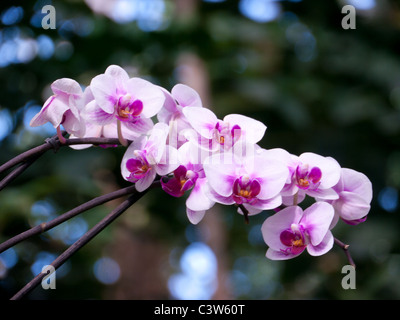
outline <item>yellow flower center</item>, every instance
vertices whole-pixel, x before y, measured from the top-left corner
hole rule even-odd
[[[118,115],[123,118],[128,118],[130,113],[132,112],[129,109],[129,107],[124,108],[126,109],[119,109],[118,111]]]
[[[299,240],[292,240],[292,245],[296,247],[300,247],[304,246],[304,243],[302,239],[297,239]]]
[[[309,181],[306,179],[299,179],[299,180],[298,182],[300,187],[304,187],[305,188],[309,187]]]
[[[245,189],[241,189],[239,192],[239,196],[241,196],[247,198],[251,195],[251,191]]]

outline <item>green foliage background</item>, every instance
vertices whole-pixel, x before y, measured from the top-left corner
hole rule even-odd
[[[195,1],[195,11],[189,15],[179,15],[180,1],[165,1],[165,27],[155,31],[143,31],[135,21],[119,24],[104,16],[93,13],[82,0],[57,0],[50,2],[57,10],[57,28],[45,30],[32,24],[32,17],[47,1],[2,1],[1,13],[13,6],[22,6],[24,15],[15,25],[0,24],[3,45],[6,33],[36,39],[41,35],[49,36],[57,45],[54,54],[45,59],[38,57],[24,63],[10,63],[0,68],[0,109],[12,116],[9,133],[0,143],[0,163],[4,162],[21,152],[42,143],[46,135],[28,130],[24,125],[24,116],[31,105],[41,105],[49,95],[48,86],[57,78],[70,77],[87,86],[92,77],[103,72],[111,64],[117,64],[168,89],[177,83],[177,61],[183,53],[193,53],[202,60],[208,73],[213,111],[221,118],[230,113],[240,113],[264,122],[268,128],[261,145],[266,148],[281,147],[296,155],[307,151],[334,157],[342,166],[364,172],[373,183],[374,197],[367,221],[357,226],[339,225],[334,230],[334,235],[349,245],[357,267],[357,290],[343,290],[341,286],[341,267],[348,263],[341,249],[335,246],[328,254],[317,258],[304,255],[296,259],[283,262],[268,261],[264,256],[267,248],[256,235],[252,242],[249,235],[257,231],[266,215],[253,217],[248,227],[233,208],[221,207],[221,216],[227,240],[225,251],[230,282],[227,298],[243,299],[400,299],[399,211],[397,203],[400,179],[400,5],[394,1],[380,1],[370,13],[357,12],[356,29],[344,30],[341,25],[343,1],[280,1],[281,15],[273,21],[260,24],[244,16],[239,10],[238,1],[230,0],[218,3]],[[58,215],[104,192],[109,185],[120,187],[128,185],[120,178],[119,163],[124,151],[120,148],[103,150],[96,147],[79,152],[65,148],[56,153],[48,152],[25,173],[0,193],[0,241],[5,240],[29,227],[32,222],[32,205],[44,200],[53,205]],[[68,273],[57,280],[57,290],[35,289],[28,299],[98,299],[119,297],[113,294],[116,285],[103,285],[93,276],[93,264],[100,256],[113,254],[108,246],[114,241],[119,222],[142,239],[150,239],[163,244],[164,263],[151,267],[162,275],[165,283],[176,268],[168,254],[181,252],[194,238],[201,239],[200,226],[190,226],[185,214],[184,199],[173,199],[158,191],[154,191],[96,238],[67,262]],[[0,297],[8,299],[33,277],[30,268],[38,253],[44,251],[58,255],[67,248],[66,244],[45,234],[15,246],[19,261],[0,278]],[[114,207],[103,206],[82,215],[90,228]],[[141,287],[134,298],[170,298],[169,293],[140,296]],[[80,23],[90,27],[88,34],[79,34]]]

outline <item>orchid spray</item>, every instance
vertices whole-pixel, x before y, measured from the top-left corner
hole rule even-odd
[[[208,210],[217,204],[234,207],[237,213],[244,216],[246,224],[252,215],[265,214],[266,218],[260,230],[267,247],[266,258],[274,260],[283,260],[297,257],[305,251],[314,257],[327,253],[336,243],[347,251],[348,246],[333,237],[333,230],[339,221],[354,225],[364,222],[369,212],[372,198],[372,184],[364,174],[348,168],[342,168],[334,158],[310,152],[295,155],[283,149],[265,149],[258,144],[265,134],[267,127],[259,121],[243,115],[231,114],[220,119],[209,109],[204,106],[199,95],[194,89],[182,84],[175,85],[170,92],[166,89],[138,77],[130,77],[121,66],[111,65],[101,74],[94,77],[88,86],[84,87],[71,79],[58,79],[51,86],[54,94],[44,104],[42,109],[31,121],[31,126],[39,126],[49,122],[57,129],[57,135],[35,151],[36,159],[46,150],[67,145],[77,150],[94,146],[110,147],[121,145],[126,148],[120,167],[122,177],[128,185],[123,191],[106,197],[107,201],[114,197],[132,194],[130,200],[114,213],[119,214],[152,188],[159,187],[174,198],[185,197],[186,213],[189,223],[199,224]],[[0,166],[0,173],[16,164],[25,161],[24,165],[0,183],[2,188],[26,168],[33,159],[29,152]],[[32,234],[43,232],[53,223],[8,241],[0,247],[3,250]],[[99,232],[105,225],[101,225],[93,233]],[[56,267],[64,261],[57,261]],[[81,212],[78,208],[73,214]],[[103,223],[110,223],[114,218]]]

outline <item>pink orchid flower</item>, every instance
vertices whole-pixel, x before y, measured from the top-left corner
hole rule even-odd
[[[204,216],[207,210],[211,208],[216,203],[208,197],[208,186],[206,177],[203,169],[203,165],[199,163],[196,154],[196,146],[191,142],[185,142],[178,150],[179,167],[173,172],[174,176],[166,182],[161,181],[163,190],[174,197],[180,197],[190,190],[190,194],[186,201],[186,211],[188,218],[191,223],[196,224],[200,222]]]
[[[159,121],[170,125],[169,144],[178,148],[187,141],[185,135],[183,134],[186,129],[191,129],[191,126],[182,112],[183,108],[194,107],[202,107],[202,102],[200,96],[195,90],[188,86],[183,84],[177,84],[172,88],[171,93],[162,88],[166,98],[164,106],[157,115],[158,122]]]
[[[272,260],[281,260],[290,259],[298,256],[306,249],[311,256],[318,256],[324,254],[332,248],[334,241],[333,235],[329,229],[331,223],[334,216],[334,210],[332,206],[325,202],[316,202],[304,211],[298,206],[290,206],[267,218],[261,228],[264,241],[269,247],[265,256]]]
[[[118,128],[117,119],[113,119],[110,123],[104,124],[98,124],[92,117],[96,114],[89,111],[90,107],[95,105],[94,97],[90,86],[85,88],[83,95],[83,104],[85,105],[84,110],[81,114],[82,121],[85,123],[86,130],[84,134],[79,137],[84,138],[118,138]],[[120,127],[123,138],[132,141],[138,138],[141,134],[134,131],[125,126]],[[81,145],[71,145],[70,147],[74,149],[79,150],[91,147],[91,144],[83,144]],[[115,147],[118,145],[101,145],[99,146],[105,148],[110,147]],[[75,138],[78,137],[72,134],[69,138]]]
[[[336,160],[330,157],[326,157],[310,152],[304,153],[299,156],[291,155],[281,149],[279,151],[280,159],[287,164],[289,171],[291,174],[291,180],[286,185],[282,192],[283,202],[286,205],[291,205],[299,203],[304,199],[306,195],[323,200],[334,200],[338,198],[338,194],[333,188],[338,182],[340,178],[341,167]],[[273,152],[277,155],[277,150]]]
[[[223,154],[216,154],[209,157],[204,165],[204,170],[211,189],[210,196],[213,201],[227,205],[235,204],[246,208],[250,215],[259,213],[263,210],[274,209],[281,205],[282,201],[280,193],[287,180],[288,170],[282,163],[270,157],[267,152],[260,154],[256,154],[242,158],[236,157],[232,155],[232,162]]]
[[[215,114],[209,109],[197,107],[191,107],[189,108],[184,108],[182,111],[188,121],[196,133],[188,136],[188,139],[197,140],[199,146],[214,152],[225,151],[229,151],[237,144],[236,149],[240,149],[249,144],[255,144],[261,140],[266,130],[266,126],[261,122],[246,116],[235,114],[226,115],[223,120],[219,120]],[[238,144],[239,140],[242,144]]]
[[[66,140],[62,135],[60,127],[63,126],[68,133],[81,137],[85,132],[85,125],[81,118],[80,112],[83,106],[82,102],[83,92],[79,83],[74,80],[66,78],[62,78],[55,81],[51,84],[51,88],[54,94],[47,99],[39,113],[34,116],[30,122],[30,126],[34,127],[43,125],[49,121],[56,129],[61,142]]]
[[[193,188],[199,178],[205,178],[205,176],[202,164],[198,163],[196,158],[195,153],[196,146],[191,142],[187,142],[178,149],[178,158],[179,166],[174,170],[173,174],[174,176],[165,182],[161,181],[163,190],[174,197],[181,197],[187,191]]]
[[[373,194],[372,185],[371,181],[363,173],[347,168],[341,168],[341,177],[337,185],[332,188],[338,193],[339,197],[337,200],[329,201],[335,209],[335,214],[334,225],[337,221],[339,217],[348,224],[355,225],[365,221],[369,212]]]
[[[168,125],[161,123],[157,123],[153,128],[150,136],[144,135],[132,142],[124,154],[121,164],[121,172],[124,179],[133,183],[135,183],[136,188],[140,193],[150,187],[157,174],[163,176],[175,170],[178,166],[177,153],[176,149],[166,144],[166,141],[168,133]]]
[[[90,85],[94,100],[87,104],[85,108],[85,116],[87,120],[103,126],[117,120],[118,134],[122,144],[126,145],[121,128],[124,127],[137,133],[146,133],[153,128],[153,123],[151,117],[155,116],[162,107],[164,103],[165,97],[161,89],[148,81],[140,78],[130,78],[125,70],[120,67],[115,65],[110,65],[104,73],[93,78]]]
[[[193,170],[192,166],[189,164],[185,166],[181,165],[173,171],[174,177],[168,180],[167,182],[161,181],[162,185],[162,189],[169,194],[175,197],[179,197],[183,196],[185,192],[193,188],[199,176],[198,172],[194,171]]]

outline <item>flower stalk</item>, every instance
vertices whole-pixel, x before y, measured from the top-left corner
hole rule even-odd
[[[65,144],[66,142],[66,138],[64,137],[60,127],[59,125],[57,128],[57,137],[58,137],[61,144]]]
[[[137,192],[133,193],[130,197],[123,202],[92,228],[88,231],[50,264],[55,270],[65,263],[70,257],[84,246],[109,225],[114,221],[123,213],[130,207],[146,194],[149,189],[145,190],[147,191],[141,192]],[[11,298],[11,300],[20,300],[40,284],[46,275],[45,273],[40,273],[35,277]],[[155,181],[151,187],[156,187],[160,186],[159,181]]]
[[[336,238],[334,238],[334,240],[335,244],[342,248],[348,260],[349,264],[355,268],[356,268],[356,265],[350,253],[349,249],[349,245],[344,243],[338,239]]]
[[[117,120],[117,129],[118,139],[120,143],[122,146],[126,147],[128,146],[128,142],[123,136],[122,129],[122,125],[120,120]]]
[[[105,203],[122,197],[136,192],[135,186],[130,186],[125,188],[97,197],[65,213],[58,216],[54,219],[48,222],[44,222],[21,233],[0,244],[0,253],[1,253],[13,246],[29,238],[40,234],[45,232],[70,219],[82,213]]]

